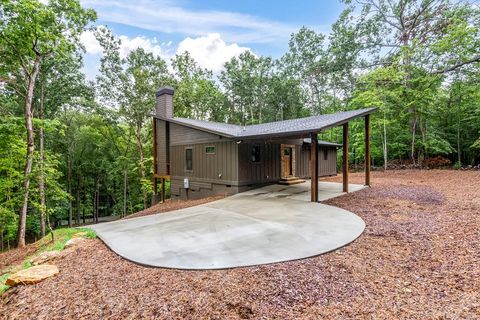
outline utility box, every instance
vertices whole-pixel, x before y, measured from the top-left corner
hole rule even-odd
[[[188,178],[184,178],[184,189],[189,189],[189,179]]]

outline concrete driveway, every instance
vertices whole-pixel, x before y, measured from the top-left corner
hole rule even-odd
[[[160,267],[184,269],[218,269],[265,264],[298,259],[314,256],[342,247],[357,238],[364,231],[365,223],[361,218],[349,211],[319,203],[310,203],[309,182],[291,186],[273,185],[238,194],[221,200],[194,207],[148,216],[99,224],[90,226],[111,249],[124,258],[144,265]],[[319,186],[319,199],[323,200],[341,195],[341,184],[321,182]],[[357,185],[350,185],[350,190],[355,191],[364,187]]]

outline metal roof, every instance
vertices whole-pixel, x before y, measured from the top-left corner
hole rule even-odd
[[[330,114],[280,121],[261,124],[244,126],[215,122],[191,119],[183,118],[168,118],[156,117],[163,120],[219,135],[226,137],[239,139],[246,138],[264,138],[284,136],[298,136],[307,134],[313,132],[319,132],[345,123],[356,118],[375,112],[377,108],[367,108]]]

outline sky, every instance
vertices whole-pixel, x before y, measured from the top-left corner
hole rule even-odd
[[[295,1],[251,0],[141,0],[137,1],[117,0],[80,0],[84,7],[92,8],[97,11],[98,19],[95,25],[106,25],[122,41],[121,52],[122,56],[126,56],[128,52],[139,47],[160,56],[168,61],[177,53],[188,51],[201,67],[207,68],[218,74],[225,62],[247,50],[257,55],[265,55],[279,58],[288,48],[288,42],[291,34],[306,26],[318,32],[330,33],[331,27],[344,7],[338,0],[299,0]],[[98,72],[101,49],[91,31],[85,31],[81,38],[86,50],[84,71],[89,79],[93,79]]]

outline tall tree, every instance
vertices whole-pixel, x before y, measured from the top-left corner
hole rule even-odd
[[[175,110],[174,111],[176,116],[187,117],[191,117],[197,119],[217,121],[223,121],[227,119],[229,115],[226,109],[226,99],[216,83],[213,79],[213,75],[211,71],[201,68],[198,65],[188,52],[175,56],[172,60],[175,82],[174,86],[176,91],[174,97]]]
[[[143,195],[144,209],[148,206],[148,198],[149,182],[147,178],[145,161],[144,142],[152,140],[145,137],[144,126],[155,106],[155,92],[161,86],[172,82],[167,69],[166,62],[161,58],[140,48],[131,51],[126,58],[121,58],[119,49],[121,40],[114,38],[106,28],[100,28],[96,34],[104,50],[104,55],[101,61],[101,74],[97,79],[100,94],[104,102],[113,103],[112,107],[117,108],[130,126],[136,141],[139,156],[140,176],[143,186]]]
[[[17,242],[19,248],[25,246],[25,233],[29,194],[30,174],[32,170],[34,146],[34,136],[32,106],[32,101],[41,64],[50,57],[71,49],[79,40],[79,36],[89,22],[95,20],[95,12],[81,7],[78,1],[72,0],[52,0],[47,5],[35,0],[14,1],[2,0],[0,10],[0,54],[2,58],[0,64],[0,79],[15,87],[17,92],[24,97],[24,113],[26,133],[27,151],[24,171],[23,192],[23,202],[19,212],[19,224]]]

